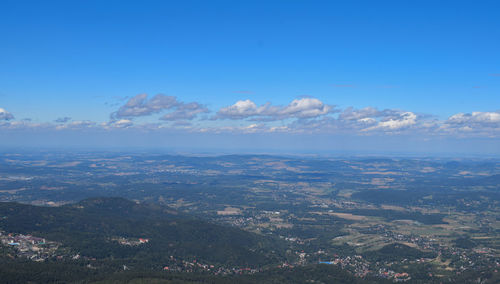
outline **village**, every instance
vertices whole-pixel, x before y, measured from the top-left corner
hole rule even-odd
[[[425,225],[415,221],[408,221],[404,220],[399,223],[383,222],[371,222],[370,217],[361,217],[345,213],[335,213],[347,210],[377,210],[372,204],[366,204],[344,200],[329,200],[310,205],[311,211],[304,211],[301,216],[297,211],[287,210],[265,210],[259,211],[252,209],[244,210],[234,207],[228,207],[223,210],[219,210],[214,217],[215,220],[248,230],[263,234],[274,235],[291,243],[295,249],[295,253],[298,257],[296,262],[290,263],[283,263],[282,267],[291,267],[316,263],[331,265],[337,265],[351,272],[358,277],[372,276],[391,280],[395,282],[404,282],[412,279],[412,273],[404,268],[419,265],[429,265],[442,274],[428,272],[429,276],[459,275],[470,271],[487,270],[496,271],[500,269],[500,260],[496,250],[487,247],[463,248],[456,246],[439,235],[428,236],[412,233],[403,233],[394,229],[399,224],[410,227],[414,223],[422,229]],[[301,226],[303,221],[313,225],[320,220],[313,217],[323,214],[343,218],[356,223],[349,226],[346,234],[333,238],[332,243],[336,245],[348,245],[361,252],[372,250],[371,245],[380,246],[384,244],[400,244],[426,252],[436,253],[432,256],[407,259],[380,261],[370,261],[359,253],[336,252],[332,249],[305,252],[311,244],[317,242],[317,238],[306,238],[299,235],[283,234]]]
[[[16,253],[17,257],[24,257],[31,260],[36,261],[44,261],[54,256],[56,252],[60,245],[56,242],[48,241],[46,239],[29,235],[18,234],[8,233],[0,231],[0,240],[2,245],[12,248]]]

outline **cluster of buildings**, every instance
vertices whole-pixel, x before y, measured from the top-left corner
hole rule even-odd
[[[347,256],[341,257],[337,255],[334,255],[335,258],[333,260],[325,261],[319,261],[319,264],[327,264],[338,265],[342,268],[351,271],[355,276],[360,277],[364,277],[370,273],[370,265],[361,255]]]
[[[112,239],[118,242],[119,244],[129,246],[137,246],[143,244],[145,244],[149,242],[149,239],[145,238],[131,238],[119,237],[121,238]]]
[[[405,272],[398,273],[394,271],[389,269],[381,268],[380,270],[379,268],[378,275],[379,277],[389,279],[393,279],[394,282],[405,282],[411,280],[411,278],[409,274]]]
[[[49,258],[54,256],[57,249],[58,249],[59,245],[58,243],[46,241],[44,238],[37,237],[30,235],[16,234],[10,233],[0,232],[0,242],[5,246],[11,247],[18,257],[25,257],[32,260],[37,261],[43,261]]]
[[[196,260],[189,261],[176,259],[174,256],[170,256],[170,263],[162,268],[164,271],[187,272],[204,272],[215,275],[231,275],[252,274],[262,271],[260,270],[248,267],[244,268],[235,268],[237,267],[229,268],[221,266],[216,266],[212,264],[208,264],[202,263]]]
[[[340,257],[342,256],[335,255],[333,260],[325,261],[320,261],[317,263],[322,264],[337,265],[344,269],[350,271],[357,277],[365,277],[369,275],[373,275],[380,278],[391,279],[395,282],[403,282],[407,281],[411,279],[409,273],[405,272],[397,272],[390,269],[383,264],[377,269],[371,263],[364,259],[361,255],[346,256]]]

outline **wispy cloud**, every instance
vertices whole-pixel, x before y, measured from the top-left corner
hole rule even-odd
[[[56,125],[55,128],[59,130],[63,129],[78,130],[94,128],[99,127],[99,125],[95,122],[87,120],[79,120],[77,121],[73,121],[68,123]]]
[[[181,119],[186,120],[192,120],[199,114],[209,112],[208,108],[201,104],[196,102],[185,103],[179,100],[174,96],[169,96],[161,94],[156,95],[149,100],[147,94],[140,94],[131,98],[115,112],[111,114],[111,120],[124,119],[132,119],[136,117],[145,116],[168,111],[172,111],[160,117],[160,119],[169,121]]]
[[[62,118],[57,118],[55,121],[55,122],[60,123],[65,123],[71,120],[71,117],[60,117]]]

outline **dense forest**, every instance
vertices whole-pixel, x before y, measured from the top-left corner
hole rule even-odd
[[[85,200],[77,204],[58,207],[39,207],[14,203],[0,203],[0,228],[7,232],[29,234],[60,242],[75,253],[88,258],[118,260],[147,268],[160,268],[172,262],[170,255],[187,260],[228,266],[257,267],[273,264],[285,258],[285,246],[280,240],[251,233],[235,228],[218,225],[184,215],[167,207],[150,204],[140,204],[120,198],[96,198]],[[112,239],[121,237],[128,238],[147,238],[149,242],[139,246],[125,246]]]

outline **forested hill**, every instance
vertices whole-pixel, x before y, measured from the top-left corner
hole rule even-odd
[[[83,257],[114,261],[123,260],[124,264],[129,262],[146,269],[159,269],[172,262],[172,258],[227,266],[238,267],[261,267],[282,261],[284,257],[285,245],[279,240],[261,236],[238,229],[214,224],[181,214],[172,209],[158,205],[137,203],[121,198],[95,198],[84,200],[76,204],[54,207],[40,207],[15,203],[0,203],[0,229],[7,233],[28,234],[45,238],[62,244],[62,246]],[[119,243],[118,238],[135,239],[148,239],[148,242],[140,245],[124,245]]]

